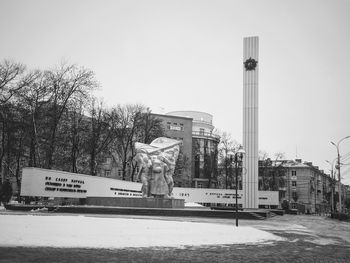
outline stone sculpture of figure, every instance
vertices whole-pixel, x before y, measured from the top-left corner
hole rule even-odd
[[[177,158],[179,153],[179,145],[181,142],[177,140],[161,137],[154,140],[150,145],[139,143],[135,143],[136,153],[136,160],[139,166],[139,174],[142,185],[142,196],[145,197],[153,196],[158,197],[162,196],[163,197],[171,198],[174,184],[173,179],[173,175]]]
[[[152,164],[152,174],[149,182],[150,184],[150,193],[152,196],[159,197],[163,197],[167,195],[168,193],[168,187],[167,183],[165,179],[165,173],[167,169],[168,169],[166,165],[162,160],[162,158],[158,155],[153,155],[151,156]]]
[[[176,162],[179,152],[179,146],[177,145],[172,148],[160,154],[162,160],[167,166],[167,168],[165,172],[165,180],[168,186],[168,191],[167,196],[168,198],[172,198],[172,193],[174,185],[173,176],[175,170]]]
[[[151,177],[152,171],[151,172],[152,166],[152,162],[150,157],[147,152],[142,149],[141,149],[139,150],[138,150],[135,158],[139,166],[139,170],[138,177],[142,184],[142,189],[141,189],[143,198],[144,197],[149,197],[150,195],[150,191],[149,186],[150,188],[149,182]]]

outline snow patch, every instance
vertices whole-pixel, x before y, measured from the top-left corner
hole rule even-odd
[[[197,203],[191,202],[187,202],[183,205],[186,207],[204,207],[204,206]]]
[[[170,221],[120,218],[108,218],[81,216],[62,216],[54,215],[50,216],[30,215],[0,215],[0,246],[25,246],[74,247],[99,248],[151,247],[172,247],[231,244],[260,243],[275,241],[280,241],[284,239],[268,232],[251,227],[244,226],[236,227],[229,225],[206,223]]]

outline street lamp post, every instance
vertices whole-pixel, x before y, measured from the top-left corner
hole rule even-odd
[[[335,143],[331,141],[331,145],[332,144],[336,147],[337,151],[337,165],[336,167],[338,171],[339,183],[339,198],[340,212],[342,212],[342,205],[341,196],[342,192],[341,185],[341,180],[340,165],[341,165],[340,161],[339,144],[344,140],[348,138],[350,138],[350,136],[347,136],[345,137],[338,141],[338,142],[336,145]]]
[[[236,151],[234,155],[235,167],[235,203],[236,203],[235,207],[235,211],[236,227],[238,227],[238,169],[239,171],[238,165],[238,161],[242,160],[243,156],[244,153],[245,155],[245,151],[244,151],[242,146],[241,145],[237,151]],[[232,158],[233,156],[231,154],[231,164],[232,162]]]

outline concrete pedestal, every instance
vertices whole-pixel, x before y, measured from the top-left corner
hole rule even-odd
[[[154,198],[137,198],[105,197],[86,197],[86,205],[106,206],[125,207],[129,207],[152,208],[184,208],[184,199],[176,199]]]

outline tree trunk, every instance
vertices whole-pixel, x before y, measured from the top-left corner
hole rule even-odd
[[[58,124],[57,120],[54,120],[54,123],[52,127],[52,132],[50,141],[50,145],[49,145],[47,154],[46,159],[46,167],[47,169],[51,169],[53,165],[53,157],[56,146],[56,136]]]
[[[22,156],[23,146],[23,137],[22,135],[19,139],[19,143],[17,156],[16,161],[16,170],[15,174],[17,187],[18,193],[18,199],[20,196],[20,188],[21,184],[20,171],[21,165],[20,161]]]
[[[95,149],[96,148],[92,147],[92,150],[90,154],[90,174],[93,176],[97,175],[96,174],[96,156]]]

